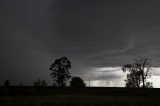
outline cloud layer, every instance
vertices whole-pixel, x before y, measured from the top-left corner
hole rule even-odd
[[[40,77],[50,81],[48,77],[50,73],[48,69],[50,64],[57,58],[64,56],[67,56],[71,60],[73,68],[72,69],[72,74],[81,76],[89,71],[93,67],[97,68],[106,67],[120,67],[124,64],[131,62],[131,60],[139,56],[147,56],[151,58],[154,67],[160,67],[160,44],[159,46],[160,38],[160,17],[159,13],[160,9],[158,0],[150,1],[141,2],[143,1],[107,0],[108,1],[100,0],[99,1],[93,0],[30,0],[1,0],[0,12],[2,13],[2,17],[0,17],[1,26],[0,33],[0,43],[1,51],[0,55],[1,63],[1,75],[0,79],[2,83],[6,79],[14,80],[12,82],[18,82],[20,78],[25,83],[31,82]],[[113,79],[118,75],[116,74],[112,75],[108,74],[108,76],[98,76],[97,80],[108,78]]]

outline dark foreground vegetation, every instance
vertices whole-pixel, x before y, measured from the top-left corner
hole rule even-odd
[[[122,106],[126,105],[135,106],[160,106],[160,89],[156,88],[140,88],[142,89],[134,88],[110,88],[100,87],[96,88],[92,87],[76,88],[66,87],[62,88],[56,87],[24,87],[26,86],[18,87],[11,86],[9,87],[0,87],[0,106],[108,106],[106,105],[113,106]]]

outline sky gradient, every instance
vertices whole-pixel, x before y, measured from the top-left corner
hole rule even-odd
[[[0,77],[0,85],[8,78],[12,83],[17,84],[21,83],[28,84],[32,84],[32,82],[39,78],[47,80],[47,82],[51,83],[53,79],[49,78],[50,73],[49,68],[50,64],[56,59],[64,56],[68,57],[72,64],[72,68],[71,70],[72,76],[81,76],[86,81],[88,80],[88,76],[91,75],[95,81],[96,85],[123,86],[124,75],[120,67],[127,63],[132,62],[132,59],[142,56],[146,56],[152,59],[152,67],[160,67],[160,12],[159,0],[150,1],[136,0],[1,0],[0,5],[0,10],[1,14],[0,21],[0,46],[1,50],[0,55],[1,64]],[[159,79],[159,70],[153,73],[153,77],[157,77],[154,79]],[[101,69],[105,69],[105,74],[100,72]],[[113,82],[121,81],[118,84]],[[97,82],[102,81],[104,82]]]

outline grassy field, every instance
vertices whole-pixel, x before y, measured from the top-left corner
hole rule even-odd
[[[38,88],[32,87],[24,87],[20,88],[16,87],[13,87],[9,88],[2,88],[0,89],[0,93],[4,95],[0,95],[0,106],[108,106],[156,106],[160,106],[160,97],[159,92],[160,94],[160,89],[136,89],[116,88],[66,88],[60,88],[36,87]]]

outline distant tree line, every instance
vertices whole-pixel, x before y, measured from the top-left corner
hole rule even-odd
[[[82,79],[79,77],[74,77],[70,78],[72,79],[70,82],[70,87],[85,87],[85,83],[84,83],[83,79]],[[37,78],[37,80],[33,82],[33,86],[47,86],[48,85],[46,81],[39,78],[38,80]],[[9,80],[5,80],[4,85],[6,87],[12,86],[10,84],[10,81]],[[19,86],[23,86],[23,83],[18,84],[20,85],[16,85]],[[58,86],[53,84],[52,86],[58,87]]]
[[[47,82],[45,80],[37,79],[37,81],[33,82],[33,85],[36,86],[47,86]]]
[[[122,69],[124,73],[125,72],[128,71],[129,73],[127,75],[127,79],[125,80],[126,84],[125,86],[131,88],[151,88],[153,87],[153,83],[146,80],[151,77],[151,72],[150,74],[151,66],[151,60],[149,58],[143,57],[141,57],[134,60],[134,63],[128,64],[123,65]],[[55,85],[60,86],[65,86],[67,79],[68,81],[71,77],[70,71],[69,71],[71,68],[71,63],[67,57],[63,57],[58,59],[57,59],[52,63],[50,67],[51,73],[51,77],[52,77],[55,84]],[[80,77],[73,77],[70,83],[71,87],[73,86],[76,87],[84,87],[85,85],[83,81]]]
[[[124,73],[125,72],[128,71],[129,73],[127,75],[127,79],[125,80],[126,84],[125,86],[131,88],[151,88],[153,87],[153,83],[146,80],[151,77],[151,71],[150,73],[151,67],[151,60],[149,58],[143,57],[141,57],[134,60],[134,63],[130,64],[127,64],[123,65],[122,69]],[[51,76],[53,79],[53,80],[57,86],[65,86],[66,81],[70,79],[71,77],[71,73],[70,75],[69,69],[71,69],[71,63],[67,57],[64,57],[57,59],[51,64],[50,69],[52,72],[51,71]],[[77,87],[84,87],[85,85],[83,81],[80,77],[73,77],[71,83],[70,81],[71,88],[72,86]]]
[[[151,88],[153,87],[153,83],[148,81],[147,79],[151,77],[151,60],[148,58],[144,57],[140,57],[140,58],[135,59],[133,63],[129,64],[127,64],[123,65],[122,69],[124,73],[125,72],[128,71],[127,78],[126,80],[125,78],[125,86],[129,88]],[[71,77],[70,68],[71,70],[71,63],[67,57],[64,57],[57,59],[51,64],[49,68],[51,71],[50,77],[53,78],[53,86],[61,87],[65,87],[66,86],[66,82],[70,80],[70,86],[73,87],[84,87],[86,86],[82,78],[78,77]],[[38,79],[32,83],[34,84],[32,85],[37,86],[46,86],[48,85],[46,81],[41,79]],[[10,84],[9,80],[7,80],[4,82],[4,86],[10,86]],[[21,82],[19,86],[23,86],[23,84]]]

